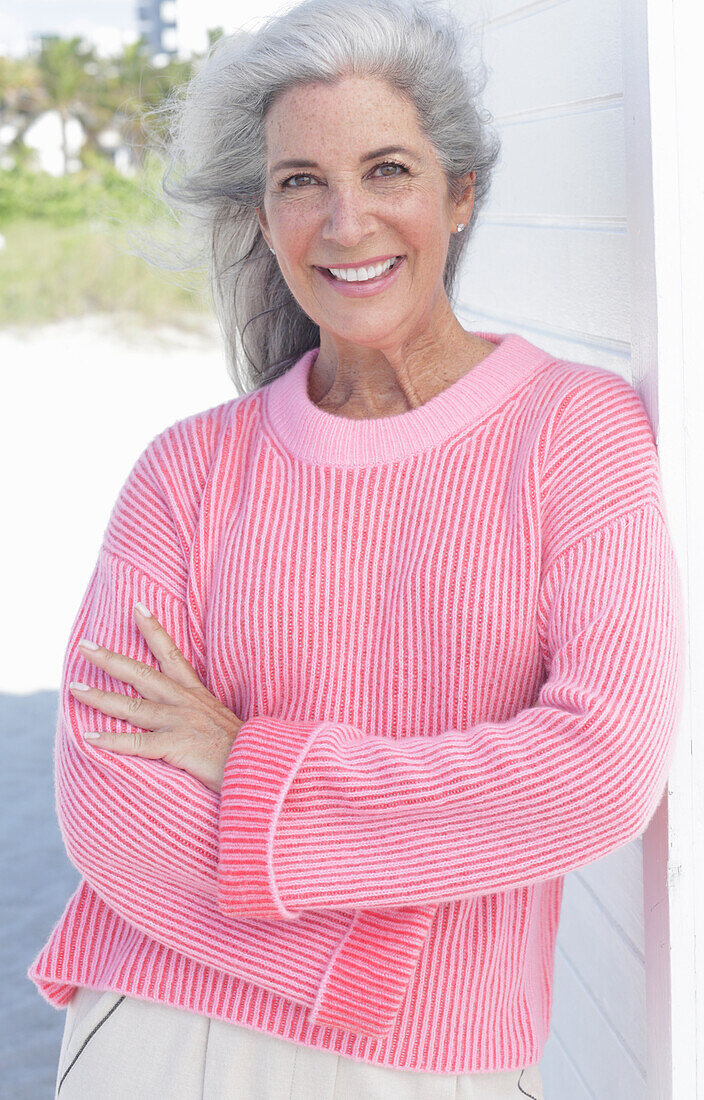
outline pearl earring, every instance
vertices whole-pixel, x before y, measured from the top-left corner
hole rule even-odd
[[[460,232],[465,228],[466,223],[461,223],[457,224],[457,231]]]
[[[269,249],[272,254],[276,253],[275,252],[274,247],[273,249],[270,245],[269,248]]]

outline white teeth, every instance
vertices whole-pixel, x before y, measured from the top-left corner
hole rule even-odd
[[[365,267],[356,268],[328,269],[332,275],[344,281],[355,282],[365,281],[372,278],[377,277],[390,268],[395,262],[396,258],[392,256],[389,260]]]

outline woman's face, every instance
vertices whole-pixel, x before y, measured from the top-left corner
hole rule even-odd
[[[266,116],[267,184],[263,207],[258,210],[262,233],[275,251],[285,281],[304,312],[325,331],[355,344],[378,348],[405,338],[428,321],[434,307],[447,300],[442,281],[449,239],[458,222],[467,222],[472,211],[474,172],[467,179],[468,189],[461,203],[453,206],[436,152],[419,128],[415,107],[393,91],[386,82],[370,77],[349,77],[335,85],[313,84],[289,88],[274,101]],[[368,281],[343,279],[348,270],[396,259],[392,268]]]

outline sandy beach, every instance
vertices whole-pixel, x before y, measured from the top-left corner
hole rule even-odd
[[[215,320],[196,333],[166,328],[145,330],[120,317],[97,315],[33,328],[0,330],[0,351],[4,396],[0,418],[0,461],[5,472],[2,482],[2,509],[8,534],[1,547],[5,574],[13,578],[4,593],[5,612],[14,629],[3,636],[0,663],[0,692],[25,692],[58,687],[66,639],[94,565],[107,521],[118,492],[139,454],[155,435],[178,419],[238,396],[227,374],[224,347]]]

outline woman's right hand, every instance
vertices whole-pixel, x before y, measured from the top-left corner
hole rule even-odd
[[[122,719],[139,728],[134,732],[102,731],[83,734],[102,748],[127,755],[162,760],[189,773],[215,793],[220,793],[225,765],[236,736],[243,723],[200,680],[196,671],[158,620],[143,604],[137,603],[134,608],[137,625],[158,662],[161,670],[85,639],[78,643],[83,656],[115,679],[128,683],[141,693],[136,697],[71,682],[69,686],[75,698],[105,714]]]

